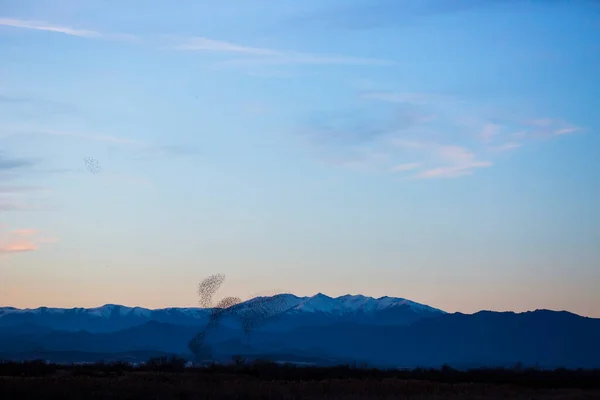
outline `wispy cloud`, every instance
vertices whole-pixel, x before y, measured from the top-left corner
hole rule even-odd
[[[6,212],[9,211],[23,211],[34,210],[35,208],[31,206],[25,204],[19,203],[21,202],[9,201],[0,199],[0,211]]]
[[[38,231],[40,230],[27,228],[25,229],[18,229],[13,231],[13,234],[17,236],[23,237],[23,236],[27,237],[36,235],[40,232]]]
[[[0,26],[15,28],[50,32],[63,34],[78,37],[92,39],[118,40],[121,41],[133,41],[137,39],[135,35],[119,34],[107,34],[92,30],[73,28],[73,27],[50,24],[42,21],[37,21],[7,18],[0,18]]]
[[[246,46],[230,42],[211,39],[203,37],[194,37],[190,38],[180,39],[181,43],[176,44],[172,46],[173,49],[187,51],[199,51],[223,53],[233,53],[249,55],[272,56],[277,56],[281,54],[279,51],[265,48]]]
[[[5,183],[10,179],[19,177],[37,163],[35,159],[21,158],[10,156],[5,153],[0,151],[0,181],[2,184],[0,187],[0,212],[23,211],[34,209],[20,200],[18,195],[28,192],[34,191],[40,189],[30,186],[8,185]]]
[[[422,92],[395,92],[371,91],[358,94],[365,101],[364,108],[339,115],[326,114],[312,120],[308,132],[321,156],[330,159],[328,152],[336,154],[351,154],[362,151],[382,155],[378,158],[341,157],[333,165],[386,172],[417,179],[455,178],[474,174],[478,170],[493,167],[495,157],[524,146],[542,142],[546,139],[581,132],[582,128],[557,118],[539,118],[519,119],[509,112],[489,111],[463,98]]]
[[[174,39],[176,43],[171,45],[172,49],[183,51],[188,51],[218,53],[242,56],[252,56],[253,58],[240,58],[221,63],[222,65],[283,64],[333,64],[386,66],[397,65],[395,61],[374,58],[356,57],[352,57],[334,54],[315,54],[273,49],[261,47],[256,47],[202,37]]]
[[[487,123],[489,124],[484,125],[482,129],[481,130],[481,137],[484,142],[489,142],[493,140],[500,133],[501,127],[500,125],[492,123]]]
[[[14,158],[8,156],[0,150],[0,172],[5,171],[13,170],[26,167],[29,167],[35,164],[35,160],[22,158]]]
[[[421,92],[397,92],[371,91],[361,93],[361,98],[373,101],[379,101],[394,104],[409,104],[418,105],[430,110],[432,115],[445,115],[444,125],[473,131],[472,138],[490,145],[502,146],[506,149],[520,147],[514,145],[515,141],[509,138],[515,138],[531,140],[571,134],[583,131],[583,128],[558,118],[532,118],[520,120],[506,116],[506,112],[495,115],[485,115],[489,113],[464,99],[456,96],[445,94]]]
[[[465,147],[456,145],[441,145],[436,143],[418,142],[407,142],[400,140],[396,140],[395,145],[401,148],[417,149],[426,152],[431,164],[439,164],[436,167],[425,169],[417,173],[414,177],[423,179],[434,178],[454,178],[472,174],[476,168],[484,168],[492,166],[492,162],[484,160],[479,160],[475,154]]]
[[[5,95],[0,95],[0,103],[16,104],[29,103],[30,99],[22,97]]]
[[[264,115],[270,112],[271,111],[271,107],[264,103],[256,101],[246,103],[243,108],[244,111],[254,115]]]
[[[538,118],[524,121],[524,125],[529,128],[527,131],[521,131],[521,136],[545,137],[571,134],[582,131],[582,128],[560,119],[544,118]]]
[[[349,154],[341,156],[327,157],[324,160],[326,164],[338,167],[347,168],[360,171],[371,171],[376,170],[379,166],[387,164],[389,161],[388,155],[374,151],[365,150],[361,152],[354,152],[354,154]]]
[[[352,110],[341,112],[315,112],[303,122],[299,131],[300,135],[307,139],[310,143],[319,147],[336,146],[353,146],[372,142],[390,130],[390,121],[383,121],[377,117],[360,110]],[[356,117],[360,114],[360,118]]]
[[[14,108],[16,110],[26,110],[33,111],[37,114],[60,115],[73,115],[77,116],[81,115],[81,109],[76,105],[70,104],[55,100],[28,94],[18,94],[7,93],[3,94],[0,94],[0,104],[8,109],[5,111],[13,111],[7,108]]]
[[[258,58],[249,58],[237,59],[226,62],[220,63],[220,65],[239,65],[243,66],[260,65],[298,65],[302,64],[323,65],[353,65],[376,66],[390,66],[397,65],[397,62],[389,60],[373,58],[352,57],[340,55],[312,54],[289,52],[282,52],[276,55]]]
[[[139,142],[135,140],[126,138],[108,135],[86,133],[52,130],[39,130],[34,132],[34,134],[46,135],[53,136],[60,136],[69,137],[86,140],[93,141],[106,142],[120,144],[138,144]]]
[[[462,165],[441,167],[436,168],[427,170],[420,173],[415,176],[417,178],[427,179],[430,178],[454,178],[472,174],[474,169],[475,168],[488,167],[492,165],[490,162],[482,162],[480,163],[475,163],[466,165]]]
[[[38,247],[32,242],[25,240],[20,241],[15,241],[8,243],[0,243],[0,254],[20,253],[25,252],[29,252],[37,250]]]
[[[220,65],[237,65],[270,64],[274,65],[293,64],[340,65],[361,65],[384,66],[396,65],[397,62],[383,59],[364,57],[354,57],[336,54],[315,54],[250,46],[242,44],[200,36],[194,37],[178,37],[172,36],[163,36],[169,43],[165,46],[161,46],[158,38],[154,37],[144,38],[149,42],[154,42],[157,47],[163,47],[179,51],[217,53],[253,58],[238,58],[220,63]],[[38,21],[9,18],[0,18],[0,27],[24,29],[49,32],[89,39],[98,39],[133,42],[140,42],[142,38],[129,34],[111,34],[94,30],[78,28]]]
[[[30,228],[18,229],[11,231],[5,231],[4,227],[2,227],[2,235],[0,235],[0,255],[8,255],[18,253],[32,252],[38,250],[41,244],[54,243],[58,241],[58,238],[40,236],[41,234],[39,230]]]
[[[108,182],[123,185],[129,187],[129,188],[133,186],[145,188],[155,188],[154,184],[152,180],[146,177],[136,175],[127,173],[118,173],[112,172],[103,174],[107,178]]]
[[[197,150],[193,146],[185,145],[169,144],[151,143],[126,137],[96,133],[76,131],[62,130],[37,129],[33,127],[10,127],[1,129],[10,132],[9,136],[44,136],[68,138],[84,141],[101,142],[113,146],[124,146],[136,150],[153,154],[177,156],[183,156],[197,154]],[[0,152],[0,170],[2,170],[2,156]]]
[[[362,99],[372,100],[376,100],[395,103],[404,103],[420,105],[428,105],[441,102],[457,101],[457,99],[450,96],[440,94],[421,92],[396,92],[374,91],[366,91],[361,94]]]
[[[35,186],[12,185],[4,185],[0,187],[0,195],[5,194],[16,194],[32,192],[44,191],[48,191],[49,189],[43,187]]]
[[[420,168],[422,165],[422,163],[402,163],[404,164],[399,164],[392,167],[391,170],[393,172],[402,172],[411,171]]]

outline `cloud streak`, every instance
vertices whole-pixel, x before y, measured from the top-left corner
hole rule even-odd
[[[13,234],[17,236],[24,237],[28,237],[36,235],[40,232],[36,229],[24,228],[26,229],[18,229],[13,231]]]
[[[29,252],[37,250],[39,248],[35,244],[26,240],[21,241],[17,241],[9,243],[0,243],[0,254],[5,254],[18,253]]]
[[[4,201],[0,199],[0,211],[4,212],[11,211],[24,211],[33,210],[34,208],[30,206],[16,202],[6,201]]]
[[[172,49],[186,51],[204,51],[209,52],[232,53],[249,55],[270,56],[275,56],[280,55],[280,52],[275,50],[264,48],[246,46],[237,44],[230,42],[211,39],[203,37],[195,37],[182,40],[183,42],[172,46]]]
[[[433,163],[440,164],[438,166],[420,171],[413,177],[420,179],[443,178],[454,178],[473,174],[474,169],[492,167],[492,162],[485,160],[479,160],[475,154],[465,147],[456,145],[442,145],[434,143],[416,142],[405,142],[400,140],[395,142],[395,145],[401,148],[417,149],[426,152],[429,156]]]
[[[0,18],[0,26],[12,28],[24,29],[57,33],[77,37],[91,39],[99,39],[123,41],[133,41],[137,39],[135,35],[117,34],[107,34],[92,30],[72,28],[73,27],[56,25],[40,21],[25,20],[8,18]]]
[[[463,98],[422,92],[393,92],[371,91],[359,93],[360,98],[366,101],[363,109],[337,115],[323,115],[311,121],[307,136],[326,160],[332,159],[327,153],[340,154],[378,154],[379,158],[367,157],[338,157],[332,165],[375,171],[382,171],[415,179],[443,179],[463,177],[493,166],[495,156],[546,139],[575,134],[584,129],[558,118],[541,118],[517,119],[509,112],[493,114]],[[393,117],[386,120],[385,114]]]
[[[125,137],[103,134],[74,131],[60,130],[37,129],[28,127],[24,127],[14,128],[4,128],[13,132],[8,135],[25,136],[32,135],[68,138],[86,141],[105,143],[114,146],[125,146],[135,150],[144,151],[152,154],[174,156],[184,156],[193,155],[197,153],[196,149],[188,145],[166,144],[151,143]],[[2,155],[0,152],[0,173],[2,170]]]
[[[420,168],[422,165],[422,163],[403,163],[405,164],[400,164],[396,165],[391,168],[392,172],[404,172],[414,170]]]
[[[374,58],[360,57],[352,57],[334,54],[316,54],[249,46],[232,42],[199,36],[195,37],[181,37],[167,36],[169,43],[166,48],[181,51],[191,52],[218,53],[238,56],[253,57],[249,58],[236,59],[221,63],[219,65],[237,65],[270,64],[274,65],[295,64],[330,65],[357,65],[388,66],[397,65],[395,61]],[[88,39],[98,39],[120,41],[137,42],[142,39],[136,35],[124,34],[109,34],[94,30],[75,28],[69,26],[57,25],[45,22],[10,18],[0,18],[0,27],[31,30],[63,34],[70,36]],[[12,101],[16,100],[7,98],[6,101]]]
[[[42,187],[34,186],[29,186],[13,185],[7,186],[0,186],[0,195],[5,194],[17,194],[30,192],[43,191],[47,191],[48,189]]]
[[[170,47],[175,50],[184,51],[219,53],[246,56],[253,56],[254,58],[237,59],[220,64],[223,65],[237,65],[270,64],[274,65],[291,64],[354,65],[390,66],[398,64],[394,61],[374,58],[350,57],[341,55],[331,54],[317,54],[278,50],[268,48],[248,46],[231,42],[218,40],[202,37],[179,39],[180,43],[174,44]]]
[[[31,160],[32,159],[12,158],[7,156],[2,152],[0,150],[0,172],[5,171],[10,171],[22,168],[29,167],[35,164],[35,161]]]
[[[366,91],[361,94],[361,98],[368,100],[375,100],[393,103],[402,103],[418,105],[429,105],[442,102],[456,101],[456,99],[446,95],[422,92],[396,92],[374,91]]]
[[[545,137],[566,135],[576,133],[582,131],[582,128],[560,119],[544,118],[538,118],[524,121],[524,125],[530,129],[520,132],[520,136],[541,137]]]
[[[7,255],[31,252],[38,250],[41,244],[54,243],[59,240],[56,238],[40,237],[40,231],[36,229],[26,228],[23,229],[17,229],[3,234],[0,238],[0,255]],[[5,227],[0,226],[3,232]]]
[[[47,135],[50,136],[58,136],[69,137],[86,140],[92,141],[107,142],[117,144],[129,144],[134,145],[139,143],[138,141],[131,139],[107,135],[90,134],[86,133],[63,131],[42,130],[38,131],[35,131],[35,134]]]

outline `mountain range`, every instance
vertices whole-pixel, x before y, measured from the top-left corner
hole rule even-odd
[[[375,298],[358,295],[348,295],[335,298],[320,294],[310,297],[299,297],[289,293],[274,296],[254,298],[228,308],[216,328],[210,331],[207,338],[216,360],[226,360],[237,354],[252,358],[267,357],[279,360],[311,362],[325,364],[355,361],[381,367],[438,367],[444,364],[460,367],[495,366],[511,366],[519,362],[540,367],[600,368],[600,319],[589,318],[562,311],[537,310],[523,313],[482,311],[474,314],[450,313],[405,299],[389,297]],[[139,359],[149,354],[188,354],[187,342],[207,325],[213,309],[193,308],[171,308],[152,310],[146,308],[106,305],[98,308],[54,308],[20,309],[9,307],[0,308],[0,359],[24,359],[41,357],[52,360]],[[252,329],[244,331],[244,318],[253,320]]]
[[[384,297],[377,299],[360,295],[349,295],[333,298],[320,293],[311,297],[299,297],[292,294],[281,294],[270,297],[257,297],[231,307],[231,314],[260,309],[269,320],[269,326],[274,329],[278,327],[288,328],[289,324],[302,326],[306,322],[313,324],[330,324],[343,321],[376,324],[406,325],[425,317],[445,313],[440,310],[401,298]],[[129,307],[111,304],[95,308],[73,308],[69,309],[41,307],[34,309],[20,309],[12,307],[0,307],[0,327],[28,323],[59,330],[74,331],[85,330],[92,333],[116,331],[140,325],[151,321],[190,326],[201,326],[206,324],[211,313],[211,308],[168,308],[152,310],[140,307]],[[228,325],[235,324],[235,318],[228,318],[224,323]],[[303,320],[308,318],[311,322]]]

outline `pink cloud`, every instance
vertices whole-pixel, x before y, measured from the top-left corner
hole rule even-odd
[[[443,145],[435,143],[414,141],[404,141],[400,140],[393,143],[397,146],[405,149],[423,151],[429,154],[431,163],[442,165],[422,171],[413,177],[420,179],[433,178],[452,178],[472,174],[475,168],[483,168],[492,166],[491,161],[486,161],[478,160],[476,154],[465,147],[456,145]]]
[[[389,163],[371,162],[372,167],[382,169],[389,173],[412,171],[410,178],[449,178],[474,174],[477,169],[492,167],[495,158],[499,158],[502,152],[507,152],[535,142],[539,142],[562,135],[568,135],[584,130],[562,118],[535,118],[522,114],[520,110],[509,110],[495,109],[478,104],[474,104],[463,98],[432,93],[416,92],[390,92],[371,90],[361,92],[361,98],[365,100],[404,104],[410,104],[424,116],[435,116],[435,123],[426,124],[433,120],[426,117],[419,119],[416,113],[409,126],[389,124],[389,130],[368,146],[388,155]],[[346,166],[355,166],[356,163],[345,163]]]
[[[32,242],[25,240],[24,241],[20,241],[3,244],[0,244],[0,254],[18,253],[35,251],[38,247]]]
[[[39,231],[34,229],[19,229],[13,231],[13,234],[19,236],[31,236],[35,235],[39,233]]]
[[[460,164],[469,163],[475,159],[475,155],[467,149],[461,146],[451,145],[447,146],[439,146],[438,151],[439,157],[445,160]]]
[[[453,178],[472,174],[475,168],[480,168],[489,167],[493,165],[491,162],[484,161],[480,162],[474,162],[469,164],[453,166],[440,167],[427,170],[420,173],[416,175],[416,178],[426,179],[429,178]]]
[[[428,178],[450,178],[457,177],[465,175],[468,175],[472,173],[470,170],[459,167],[439,167],[441,168],[436,168],[428,170],[418,174],[416,177],[425,179]]]
[[[11,231],[1,236],[0,237],[0,255],[4,255],[18,253],[30,252],[38,250],[40,244],[53,243],[59,240],[56,238],[49,238],[39,237],[40,232],[35,229],[25,228],[27,229],[19,229]],[[2,230],[4,230],[6,226],[2,226]]]
[[[565,128],[559,129],[554,133],[557,135],[562,135],[567,134],[574,133],[581,130],[581,128],[575,127],[569,127]]]

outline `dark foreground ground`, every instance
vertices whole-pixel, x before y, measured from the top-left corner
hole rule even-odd
[[[208,379],[188,374],[127,373],[118,377],[53,376],[49,377],[0,377],[0,398],[7,399],[42,398],[48,399],[239,399],[369,399],[596,399],[600,399],[600,390],[564,389],[539,389],[519,387],[512,385],[475,384],[462,383],[455,384],[420,381],[409,381],[392,378],[383,380],[365,379],[335,379],[319,381],[265,381],[254,379],[241,379],[234,377],[214,377]]]
[[[266,367],[235,366],[193,370],[148,370],[106,366],[82,367],[46,366],[5,369],[0,364],[0,399],[42,398],[47,399],[265,399],[539,399],[600,399],[600,381],[593,375],[583,372],[563,372],[557,375],[508,371],[493,373],[489,371],[471,375],[454,371],[420,372],[421,378],[429,376],[428,380],[405,376],[395,377],[390,373],[349,369],[305,369],[270,366]]]

